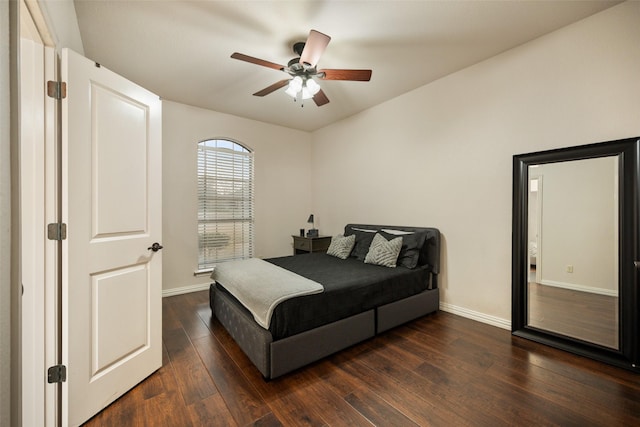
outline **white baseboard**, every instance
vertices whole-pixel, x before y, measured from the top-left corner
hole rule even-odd
[[[491,316],[475,311],[453,305],[448,303],[440,302],[439,306],[440,310],[464,317],[504,329],[511,330],[511,322],[508,320],[493,316]]]
[[[446,303],[440,302],[439,306],[440,310],[494,326],[504,329],[511,330],[511,322],[505,319],[493,316],[491,316],[478,312]],[[192,285],[182,287],[167,289],[162,291],[162,297],[168,297],[205,290],[208,290],[210,285],[208,282],[204,284]]]
[[[613,290],[586,286],[563,282],[554,281],[548,280],[544,280],[539,284],[543,285],[572,290],[603,295],[615,297],[618,297],[618,293],[617,290]]]
[[[209,290],[210,283],[203,283],[205,284],[192,285],[181,287],[176,288],[166,289],[162,291],[162,298],[167,297],[179,295],[194,292],[205,290]]]

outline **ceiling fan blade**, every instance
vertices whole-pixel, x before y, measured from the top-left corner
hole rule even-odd
[[[236,52],[231,55],[231,58],[240,60],[270,68],[282,71],[285,67],[282,65],[278,64],[268,61],[253,57]]]
[[[326,75],[321,79],[326,80],[337,80],[360,81],[369,81],[371,78],[372,70],[359,70],[337,69],[323,69],[318,71],[318,73],[323,73]]]
[[[319,107],[328,103],[329,103],[329,100],[325,93],[320,89],[313,97],[313,99],[317,106]]]
[[[285,86],[289,83],[289,79],[285,79],[275,83],[253,94],[255,96],[259,96],[261,97],[269,94]]]
[[[311,30],[306,42],[299,61],[302,64],[308,64],[313,67],[316,65],[320,57],[325,50],[331,38],[331,37],[315,30]]]

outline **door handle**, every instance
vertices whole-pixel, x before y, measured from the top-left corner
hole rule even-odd
[[[634,261],[634,265],[638,271],[639,269],[640,271],[640,261]]]
[[[151,245],[153,246],[148,247],[148,250],[153,250],[151,251],[156,252],[163,248],[163,246],[156,242]]]

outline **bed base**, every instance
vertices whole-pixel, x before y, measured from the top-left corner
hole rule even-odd
[[[248,311],[236,303],[225,293],[217,292],[214,282],[210,287],[210,304],[214,314],[240,347],[266,379],[273,379],[346,348],[407,322],[438,310],[439,306],[439,292],[437,288],[427,290],[419,294],[388,304],[376,308],[296,335],[275,341],[269,332],[258,325]]]

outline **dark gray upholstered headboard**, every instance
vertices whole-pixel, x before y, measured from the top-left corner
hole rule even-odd
[[[437,276],[440,272],[440,260],[441,242],[440,233],[437,228],[418,227],[406,226],[373,225],[367,224],[347,224],[345,228],[349,227],[354,228],[358,228],[368,230],[373,230],[390,229],[411,232],[427,232],[427,236],[419,258],[419,265],[430,265],[432,274],[433,274],[432,281],[433,287],[437,287]]]

